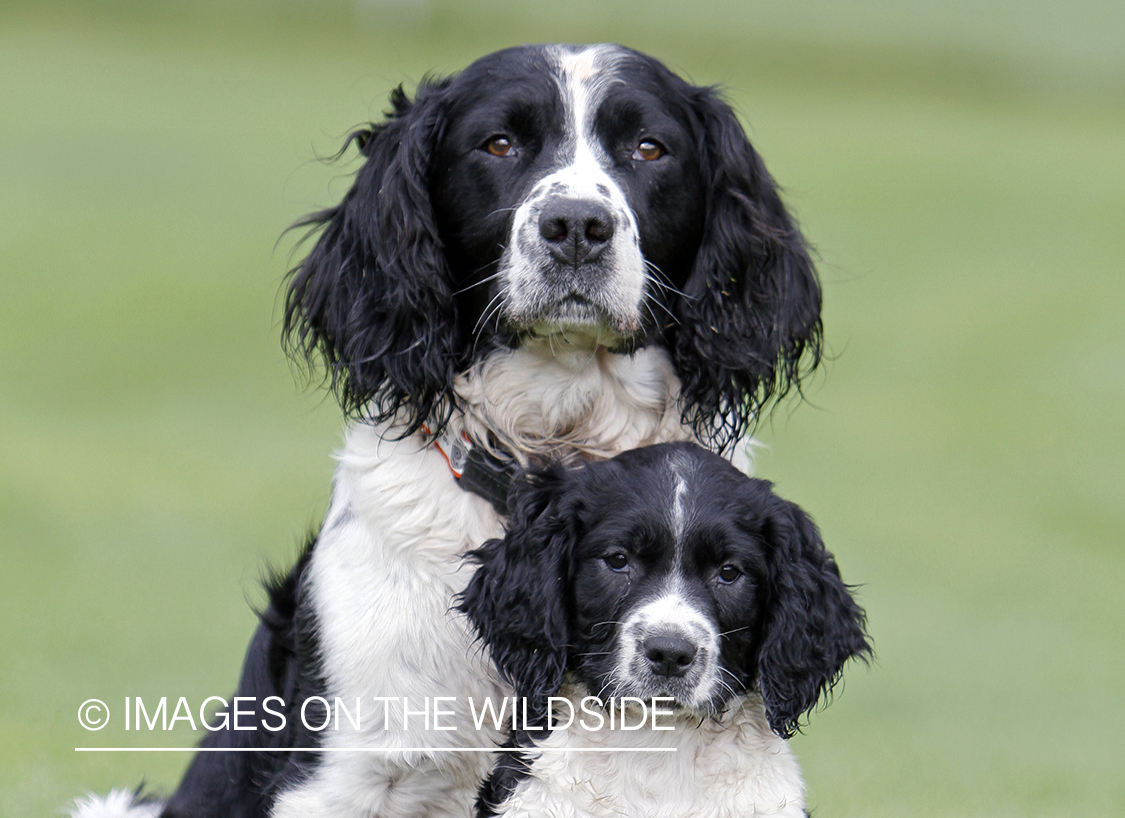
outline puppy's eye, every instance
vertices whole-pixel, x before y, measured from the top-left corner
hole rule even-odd
[[[632,154],[632,158],[636,160],[651,161],[658,159],[666,153],[664,147],[653,140],[646,139],[641,141]]]
[[[486,142],[484,147],[490,154],[500,157],[514,155],[514,147],[509,137],[505,135],[501,134],[492,137]]]
[[[718,575],[720,582],[727,584],[732,583],[739,578],[742,574],[738,567],[732,564],[728,564],[721,568]]]
[[[619,572],[626,570],[629,564],[628,558],[624,553],[618,552],[604,558],[606,565],[613,570]]]

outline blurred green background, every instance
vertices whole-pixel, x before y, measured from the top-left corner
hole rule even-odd
[[[459,68],[489,50],[528,41],[617,41],[655,54],[698,83],[723,83],[819,253],[832,358],[801,404],[785,404],[763,428],[759,473],[813,513],[868,610],[879,662],[849,669],[845,690],[796,742],[818,816],[1125,815],[1125,275],[1125,3],[990,2],[718,3],[477,2],[139,1],[0,3],[0,815],[53,815],[75,794],[121,786],[173,787],[189,757],[182,754],[76,754],[73,747],[194,744],[190,729],[154,736],[121,730],[123,697],[228,695],[233,689],[267,565],[285,566],[323,512],[341,425],[333,401],[296,381],[278,345],[278,290],[293,244],[278,234],[302,213],[337,201],[355,162],[324,163],[353,124],[380,116],[392,85]],[[80,701],[103,698],[117,714],[107,730],[87,734],[75,720]]]

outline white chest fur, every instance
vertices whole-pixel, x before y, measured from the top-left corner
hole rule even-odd
[[[362,709],[358,729],[344,717],[320,734],[324,755],[311,779],[277,799],[273,816],[467,815],[479,780],[491,763],[490,754],[447,751],[443,748],[493,747],[501,737],[493,730],[476,731],[467,708],[455,706],[439,731],[424,717],[408,717],[405,710],[421,711],[441,697],[461,702],[508,695],[462,617],[452,611],[455,596],[466,584],[473,568],[461,559],[466,551],[503,532],[500,519],[488,502],[459,488],[441,455],[418,437],[396,440],[379,428],[363,425],[351,429],[340,457],[331,507],[306,573],[306,589],[316,615],[327,700]]]
[[[577,722],[566,729],[554,730],[533,755],[531,776],[523,780],[499,813],[506,818],[652,818],[659,816],[701,818],[749,818],[753,816],[803,817],[803,786],[798,766],[786,742],[769,729],[759,697],[747,697],[720,721],[677,718],[657,722],[676,729],[586,730]],[[581,695],[569,695],[577,714]]]
[[[665,349],[657,347],[644,348],[631,355],[614,354],[599,346],[593,349],[569,345],[564,335],[527,343],[517,349],[497,352],[457,379],[454,385],[464,409],[464,426],[474,440],[485,440],[489,432],[517,455],[558,450],[578,451],[594,457],[611,457],[623,451],[660,442],[692,439],[691,431],[680,423],[679,382]]]

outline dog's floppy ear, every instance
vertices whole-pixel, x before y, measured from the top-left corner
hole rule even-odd
[[[774,182],[729,106],[711,88],[698,88],[693,98],[707,199],[704,232],[694,265],[675,310],[678,320],[673,343],[674,362],[682,381],[685,418],[701,436],[722,450],[744,435],[771,400],[783,396],[819,363],[821,351],[821,290],[804,238],[783,205]]]
[[[393,110],[385,122],[351,134],[344,148],[355,141],[366,160],[340,205],[311,215],[297,224],[321,231],[315,246],[301,264],[292,271],[285,305],[284,336],[288,350],[311,361],[319,351],[326,363],[334,391],[346,412],[384,422],[405,409],[409,432],[432,416],[441,426],[450,412],[448,393],[460,356],[454,298],[428,187],[429,162],[443,126],[447,81],[422,84],[412,103],[400,87],[392,93]]]
[[[525,473],[515,480],[508,499],[513,514],[505,538],[491,540],[470,555],[480,565],[460,600],[458,608],[468,616],[504,678],[514,685],[517,696],[527,700],[528,721],[541,720],[546,713],[547,697],[557,694],[566,666],[569,635],[568,590],[570,565],[576,539],[575,516],[569,508],[564,486],[569,478],[563,465]]]
[[[758,657],[759,684],[771,729],[787,739],[798,729],[800,717],[814,707],[836,684],[845,663],[853,656],[867,661],[872,652],[865,633],[865,615],[842,580],[834,559],[826,549],[812,520],[798,506],[777,498],[777,506],[767,522],[766,533],[769,544],[765,633]]]

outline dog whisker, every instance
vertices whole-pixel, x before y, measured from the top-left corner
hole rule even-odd
[[[655,304],[661,308],[672,320],[674,324],[679,324],[680,322],[677,316],[659,299],[650,293],[642,293],[642,302],[648,310],[650,316],[653,319],[654,325],[658,323],[655,315],[652,311],[650,304]]]
[[[735,628],[718,634],[718,637],[722,637],[734,633],[743,631],[748,630],[750,626],[742,626],[744,627]]]
[[[655,264],[646,258],[644,261],[645,268],[655,274],[646,276],[647,280],[652,282],[663,290],[691,300],[697,300],[673,285],[670,278]]]
[[[462,294],[480,286],[487,284],[499,278],[503,275],[504,271],[501,270],[469,285],[453,292],[454,296]],[[500,259],[485,266],[481,269],[500,263]]]
[[[491,316],[490,313],[494,311],[498,316],[503,306],[503,299],[506,293],[499,292],[489,301],[473,329],[472,334],[475,337],[482,325],[486,324]]]

